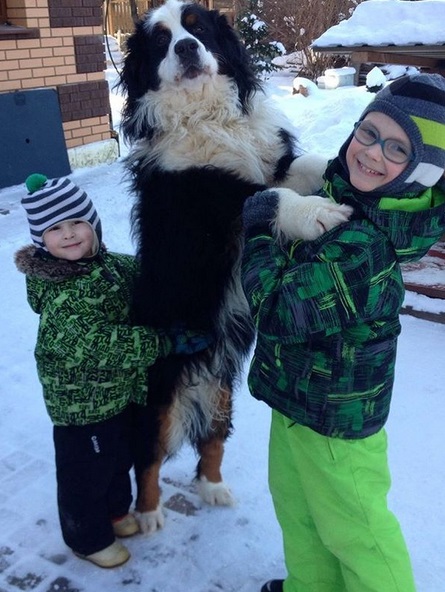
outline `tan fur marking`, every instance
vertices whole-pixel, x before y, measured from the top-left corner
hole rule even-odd
[[[215,483],[222,481],[222,477],[220,469],[224,452],[224,440],[216,438],[203,442],[199,445],[199,452],[201,457],[200,468],[200,476],[205,476],[208,481]]]
[[[156,447],[156,461],[141,473],[138,489],[138,497],[136,505],[136,511],[143,513],[148,512],[155,511],[160,502],[161,494],[161,490],[159,485],[160,471],[161,467],[166,455],[168,434],[170,426],[170,419],[168,410],[162,413],[160,417],[160,429],[159,438]]]
[[[198,451],[200,455],[199,473],[199,477],[206,477],[209,482],[217,483],[222,481],[222,476],[220,470],[224,453],[224,444],[227,428],[227,423],[223,419],[219,421],[215,419],[212,424],[212,430],[215,435],[208,439],[201,441],[198,445]],[[231,393],[227,390],[221,388],[218,407],[218,416],[222,418],[230,417],[231,403]]]

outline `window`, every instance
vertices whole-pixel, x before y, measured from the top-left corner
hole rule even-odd
[[[30,28],[19,26],[9,22],[7,16],[7,0],[0,0],[0,41],[14,39],[37,38],[41,35],[38,28]]]

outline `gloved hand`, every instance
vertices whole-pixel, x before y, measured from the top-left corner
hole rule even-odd
[[[178,328],[169,330],[166,333],[172,345],[171,353],[180,354],[186,354],[190,355],[203,350],[210,346],[213,342],[213,338],[210,334]]]
[[[275,191],[266,190],[256,193],[247,199],[244,205],[243,212],[243,227],[246,232],[257,225],[268,224],[272,221],[276,214],[278,206],[278,193]]]

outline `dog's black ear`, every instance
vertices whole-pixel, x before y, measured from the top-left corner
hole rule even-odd
[[[151,137],[153,131],[146,121],[140,122],[136,126],[134,117],[138,107],[138,100],[150,89],[156,89],[160,83],[156,68],[151,65],[149,40],[143,29],[145,20],[141,19],[136,25],[135,31],[128,39],[126,43],[127,49],[124,59],[124,64],[120,76],[119,87],[127,94],[122,112],[122,129],[125,136],[130,139],[135,140],[142,137]]]
[[[244,112],[248,111],[249,96],[254,92],[262,88],[261,82],[255,74],[251,58],[238,34],[229,23],[225,15],[220,14],[217,10],[210,11],[214,23],[217,36],[217,42],[222,51],[219,57],[220,73],[225,74],[234,79],[238,87],[240,103]]]
[[[143,30],[143,19],[136,24],[136,29],[126,42],[127,48],[124,61],[124,65],[120,77],[120,84],[127,94],[130,100],[135,100],[144,94],[151,86],[155,86],[159,84],[159,80],[156,72],[150,72],[150,50],[147,36]]]

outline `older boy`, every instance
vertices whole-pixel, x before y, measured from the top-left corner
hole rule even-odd
[[[269,483],[277,515],[283,532],[287,579],[266,582],[263,592],[415,592],[410,558],[397,520],[386,505],[390,484],[385,426],[389,411],[393,386],[397,339],[400,332],[399,313],[405,296],[400,263],[420,259],[445,231],[445,80],[439,75],[420,74],[399,79],[381,91],[365,110],[337,156],[326,169],[323,193],[334,201],[354,207],[353,218],[311,242],[295,241],[277,245],[270,228],[289,228],[292,222],[274,192],[260,192],[246,202],[244,212],[246,243],[243,264],[243,283],[258,329],[257,345],[249,376],[249,386],[253,395],[273,407],[269,457]]]

